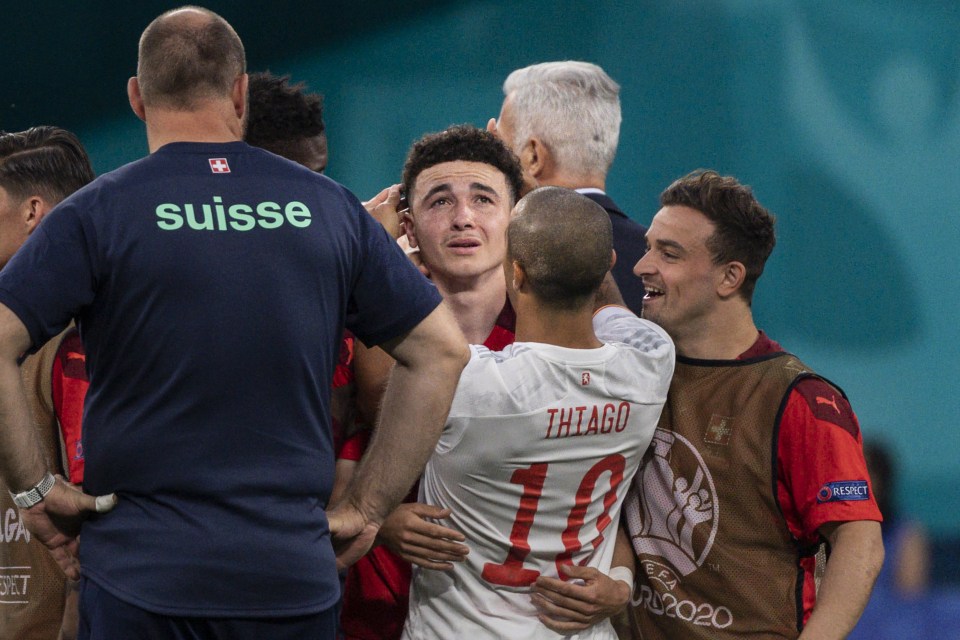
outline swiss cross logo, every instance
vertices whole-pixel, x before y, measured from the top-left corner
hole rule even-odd
[[[582,386],[586,386],[590,384],[591,377],[589,372],[583,372],[581,376],[581,384]]]
[[[230,169],[227,160],[224,158],[209,158],[209,162],[212,173],[230,173]]]

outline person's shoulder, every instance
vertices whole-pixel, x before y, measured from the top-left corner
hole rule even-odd
[[[831,411],[835,414],[844,410],[851,410],[850,405],[842,390],[829,381],[815,374],[806,374],[797,381],[793,388],[794,393],[815,413],[820,413],[824,411]]]
[[[471,357],[460,376],[450,415],[475,415],[481,399],[485,399],[485,407],[489,410],[491,404],[503,399],[502,389],[499,383],[503,378],[500,370],[502,365],[510,360],[509,346],[507,351],[494,351],[482,345],[470,344]]]
[[[647,228],[634,220],[606,193],[588,193],[584,194],[602,207],[608,212],[611,222],[615,229],[614,235],[617,236],[617,233],[628,233],[632,235],[645,235]]]
[[[146,156],[130,162],[108,172],[101,174],[90,183],[74,193],[71,197],[79,197],[95,198],[105,193],[116,193],[131,189],[136,190],[141,189],[155,181],[163,183],[167,180],[167,174],[178,169],[178,163],[160,154],[152,153]]]
[[[483,345],[475,344],[470,344],[471,355],[470,364],[474,364],[474,366],[493,366],[504,363],[514,357],[514,347],[519,343],[513,343],[498,351],[489,348]]]
[[[498,352],[482,345],[470,345],[471,357],[461,377],[461,386],[467,386],[472,391],[498,385],[504,380],[527,376],[530,371],[540,367],[543,360],[542,353],[538,348],[543,346],[535,343],[520,343],[514,342]],[[468,384],[462,384],[466,380],[470,380]]]
[[[817,423],[836,426],[847,432],[857,440],[860,433],[859,423],[851,406],[843,391],[827,380],[817,375],[808,375],[801,378],[794,386],[791,392],[791,400],[798,405],[805,408]]]
[[[48,215],[47,219],[52,219],[61,215],[65,211],[70,211],[69,216],[83,219],[98,210],[98,204],[107,203],[112,201],[110,194],[118,178],[118,174],[122,168],[104,174],[70,194],[56,205]]]
[[[673,355],[674,351],[673,341],[664,329],[651,321],[640,318],[626,307],[611,305],[602,308],[595,313],[594,320],[594,326],[598,336],[601,340],[623,344],[631,348],[647,353],[661,352],[665,355]]]
[[[298,163],[263,149],[246,145],[244,152],[252,168],[260,178],[266,181],[282,182],[306,187],[309,194],[324,198],[327,202],[336,201],[343,205],[358,211],[363,208],[358,199],[343,185],[330,177],[316,172]]]

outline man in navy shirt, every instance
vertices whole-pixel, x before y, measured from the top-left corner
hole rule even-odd
[[[436,442],[468,352],[463,338],[437,294],[351,194],[333,181],[241,141],[247,86],[243,46],[230,25],[208,10],[188,7],[165,13],[150,24],[141,38],[137,76],[127,84],[131,107],[145,121],[151,154],[86,186],[52,212],[0,275],[0,468],[30,530],[52,550],[69,577],[77,578],[82,563],[80,638],[271,638],[334,637],[338,590],[335,566],[352,562],[368,548],[383,517],[406,493]],[[85,481],[84,494],[50,475],[33,432],[17,374],[17,360],[60,331],[73,317],[79,321],[91,385],[84,420]],[[381,344],[399,361],[384,400],[384,419],[343,501],[326,514],[334,464],[329,416],[330,382],[344,325],[367,344]],[[85,516],[82,554],[76,559],[78,531]],[[336,563],[330,534],[344,543]]]

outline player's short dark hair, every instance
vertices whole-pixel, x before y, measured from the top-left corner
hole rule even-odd
[[[196,6],[186,6],[166,12],[149,24],[140,38],[137,76],[142,98],[147,105],[187,110],[194,108],[200,100],[228,96],[237,78],[245,72],[246,67],[244,47],[240,39],[228,22],[214,12]]]
[[[665,189],[660,196],[660,206],[685,206],[701,212],[715,225],[715,231],[707,242],[707,248],[712,254],[714,263],[718,265],[733,261],[741,262],[745,266],[746,274],[740,292],[747,302],[751,302],[756,283],[776,243],[775,232],[775,217],[758,202],[749,186],[740,184],[735,177],[721,175],[715,171],[699,169],[677,180]]]
[[[554,309],[575,310],[594,303],[595,295],[611,265],[612,247],[612,228],[609,216],[603,208],[588,198],[572,190],[558,187],[542,187],[529,193],[518,202],[507,231],[508,246],[507,253],[509,260],[518,262],[524,270],[531,290],[538,300]]]
[[[505,176],[511,197],[511,205],[518,201],[523,182],[522,170],[516,156],[496,137],[487,131],[468,125],[455,125],[441,132],[428,134],[416,141],[407,156],[402,175],[402,186],[407,196],[408,200],[412,202],[413,187],[419,174],[430,167],[446,162],[461,161],[485,163],[499,170]]]
[[[56,204],[94,179],[94,173],[88,156],[78,138],[72,132],[53,126],[37,126],[21,132],[0,132],[0,186],[15,198],[21,199],[38,194],[48,199],[52,204]]]
[[[245,139],[249,144],[273,151],[273,145],[317,136],[324,133],[325,127],[323,119],[323,95],[305,92],[305,83],[290,84],[290,75],[276,76],[267,71],[249,74],[249,87],[248,116]]]

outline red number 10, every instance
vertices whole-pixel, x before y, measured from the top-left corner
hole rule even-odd
[[[516,587],[531,585],[540,575],[539,571],[523,568],[523,562],[531,550],[528,540],[547,473],[548,463],[538,463],[524,469],[517,469],[511,477],[511,483],[521,485],[523,489],[519,507],[510,535],[511,546],[504,564],[485,563],[481,577],[492,584]],[[610,487],[604,497],[602,513],[597,522],[598,535],[589,545],[595,548],[604,539],[603,532],[612,522],[609,512],[616,500],[616,490],[623,479],[625,460],[622,455],[613,454],[599,461],[583,477],[575,497],[575,503],[568,516],[567,525],[561,537],[565,550],[556,557],[557,570],[564,564],[572,564],[572,556],[583,548],[578,537],[597,482],[602,473],[610,472]]]

